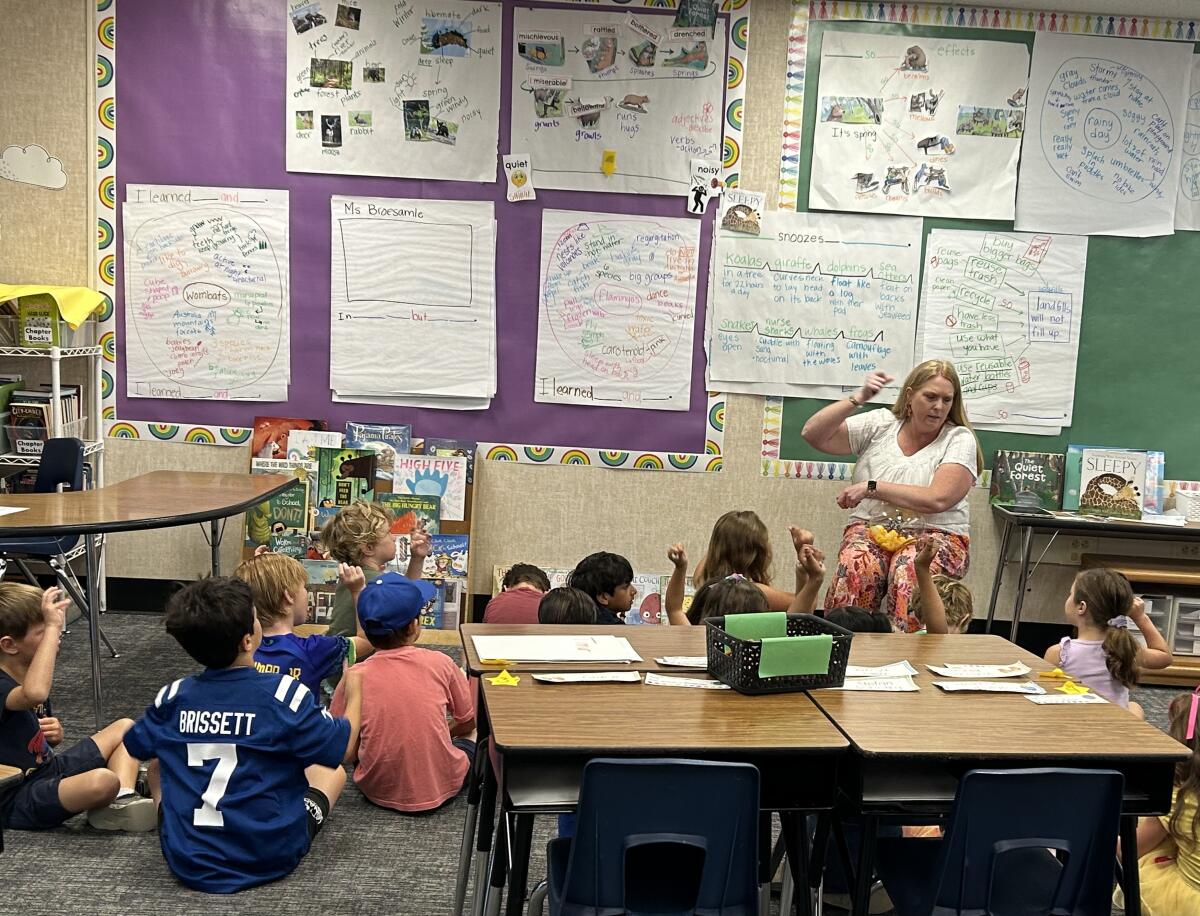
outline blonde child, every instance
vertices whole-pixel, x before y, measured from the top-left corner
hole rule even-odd
[[[382,571],[395,557],[395,537],[391,532],[392,516],[389,511],[375,503],[357,502],[340,510],[322,529],[321,538],[333,559],[344,565],[361,567],[367,579]],[[340,581],[335,590],[329,630],[330,635],[352,636],[357,633],[354,598],[344,582]],[[411,553],[406,573],[409,579],[419,579],[422,575],[425,557],[429,556],[430,544],[428,535],[419,531],[411,535]]]
[[[263,673],[287,673],[298,680],[320,697],[320,681],[340,673],[342,669],[371,654],[373,648],[359,627],[355,636],[315,634],[303,637],[295,635],[294,628],[306,622],[308,615],[307,574],[303,564],[291,557],[274,553],[263,553],[243,562],[234,571],[235,577],[247,583],[251,589],[255,613],[262,627],[262,642],[254,654],[255,669]],[[343,563],[343,580],[348,569]]]
[[[772,556],[767,528],[755,512],[748,510],[733,510],[722,515],[714,525],[706,551],[697,564],[692,577],[698,591],[706,583],[718,581],[734,574],[742,575],[758,586],[767,598],[769,610],[786,610],[791,606],[794,595],[772,587],[770,583],[770,569]],[[815,539],[810,531],[790,526],[789,531],[798,555],[803,545],[812,545]]]
[[[1168,816],[1140,819],[1137,834],[1138,863],[1143,913],[1153,916],[1200,913],[1200,736],[1197,732],[1197,707],[1200,695],[1181,694],[1174,699],[1169,708],[1169,734],[1192,751],[1191,757],[1176,765],[1172,807]]]
[[[1064,604],[1064,613],[1068,622],[1077,628],[1077,636],[1064,638],[1045,652],[1045,659],[1082,683],[1101,696],[1143,718],[1144,713],[1140,705],[1129,700],[1129,688],[1137,685],[1139,668],[1160,669],[1171,665],[1172,657],[1165,640],[1146,614],[1142,600],[1134,597],[1128,579],[1113,570],[1098,568],[1081,571],[1076,577]],[[1147,643],[1142,649],[1125,627],[1125,614],[1138,627]]]
[[[958,634],[967,632],[973,613],[973,600],[970,590],[959,580],[941,574],[931,575],[931,565],[937,553],[938,545],[933,537],[924,537],[918,541],[916,555],[913,561],[918,587],[910,600],[909,610],[921,620],[924,626],[918,633],[939,634],[953,633]]]

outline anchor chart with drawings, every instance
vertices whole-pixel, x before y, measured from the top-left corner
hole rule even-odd
[[[1022,44],[828,31],[823,36],[810,186],[810,208],[986,219],[1013,219],[1017,162],[1024,126],[1029,52]]]
[[[538,339],[534,399],[539,402],[686,411],[689,407],[700,222],[690,219],[547,210],[543,211]]]
[[[973,232],[932,230],[927,240],[922,303],[922,334],[920,359],[950,359],[959,373],[969,418],[976,427],[1054,436],[1071,424],[1087,253],[1086,237],[1006,232]]]
[[[671,17],[639,9],[632,13],[518,8],[514,12],[512,67],[511,150],[530,152],[536,187],[629,193],[679,195],[688,191],[691,159],[721,160],[722,116],[726,69],[726,39],[720,22],[714,33],[707,28],[674,29]],[[611,171],[605,165],[605,156],[613,157]]]

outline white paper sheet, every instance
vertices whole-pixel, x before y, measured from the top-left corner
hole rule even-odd
[[[427,4],[406,0],[357,0],[352,4],[317,4],[307,0],[288,0],[287,69],[284,75],[287,171],[369,175],[493,182],[497,173],[501,22],[500,2]]]
[[[1071,695],[1054,693],[1035,696],[1031,695],[1025,698],[1039,705],[1082,705],[1101,704],[1108,702],[1102,697],[1093,693]]]
[[[652,672],[647,672],[644,676],[644,683],[653,686],[662,686],[707,689],[725,690],[732,689],[727,685],[715,680],[660,675]]]
[[[921,307],[922,321],[918,360],[945,359],[953,361],[960,377],[968,416],[980,428],[1015,427],[1049,436],[1072,422],[1077,360],[1081,328],[1088,240],[1082,237],[1004,232],[972,232],[934,229],[928,235]]]
[[[898,662],[875,667],[848,665],[846,671],[846,678],[879,678],[912,677],[918,673],[915,668],[906,660]]]
[[[945,664],[941,666],[925,665],[934,673],[944,677],[974,680],[985,678],[1000,678],[1019,677],[1030,673],[1030,669],[1023,663],[1018,662],[1005,665],[952,664]]]
[[[1017,164],[1024,122],[1029,53],[1022,44],[959,39],[898,36],[832,31],[823,33],[809,200],[810,208],[986,219],[1013,219]]]
[[[690,219],[550,210],[542,213],[542,234],[539,319],[534,397],[537,402],[684,411],[690,408],[692,353],[700,222]]]
[[[609,682],[632,683],[641,683],[641,675],[637,672],[580,672],[576,673],[558,673],[548,674],[540,673],[532,674],[532,678],[536,681],[547,683],[561,684],[566,683],[605,683]]]
[[[274,202],[250,205],[236,200],[198,205],[182,198],[169,202],[123,203],[127,396],[132,397],[285,401],[290,377],[288,207],[275,196]]]
[[[911,677],[899,676],[892,676],[888,677],[846,677],[842,687],[829,689],[848,691],[879,692],[914,692],[920,690]]]
[[[12,514],[27,511],[27,507],[0,507],[0,516]]]
[[[333,197],[331,201],[332,229],[331,269],[330,386],[342,396],[363,395],[392,398],[402,395],[484,399],[494,394],[494,204],[490,201],[448,201]]]
[[[288,434],[287,458],[293,460],[304,460],[310,458],[310,448],[342,448],[345,435],[339,431],[317,430],[291,430]]]
[[[1193,54],[1190,62],[1191,70],[1190,93],[1188,99],[1183,135],[1180,181],[1176,204],[1175,221],[1175,230],[1200,230],[1200,56]]]
[[[673,195],[688,192],[690,159],[721,159],[723,102],[726,77],[726,41],[723,22],[712,32],[674,34],[669,17],[638,8],[637,19],[659,33],[657,45],[631,28],[628,12],[517,7],[514,12],[512,67],[511,150],[530,151],[535,183],[539,188]],[[600,171],[606,150],[616,154],[611,176]]]
[[[725,390],[726,381],[754,382],[774,393],[787,393],[775,384],[860,385],[865,374],[878,369],[902,378],[913,365],[921,242],[921,220],[904,217],[871,217],[774,211],[764,214],[762,235],[755,237],[718,229],[715,249],[708,374],[709,390]]]
[[[1006,681],[936,681],[932,684],[947,692],[974,692],[997,693],[1042,694],[1046,691],[1037,684],[1031,681],[1012,682]]]
[[[702,670],[707,669],[707,656],[672,656],[657,658],[655,660],[658,664],[671,667],[680,667],[698,669]]]
[[[472,639],[480,661],[529,662],[574,662],[589,663],[612,662],[634,662],[642,660],[626,638],[613,636],[555,636],[551,635],[521,636],[497,636],[475,635]]]
[[[1183,43],[1053,34],[1039,31],[1035,37],[1029,85],[1030,119],[1018,178],[1016,230],[1092,235],[1151,236],[1173,233],[1191,72],[1192,45]]]

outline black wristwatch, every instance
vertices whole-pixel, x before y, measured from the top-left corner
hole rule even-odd
[[[877,488],[877,481],[872,479],[867,481],[867,494],[872,495],[876,492]]]

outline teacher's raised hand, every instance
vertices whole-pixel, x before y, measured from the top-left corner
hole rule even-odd
[[[874,398],[882,388],[894,381],[894,377],[882,371],[872,371],[866,378],[857,396],[857,401],[861,404],[865,404]]]

